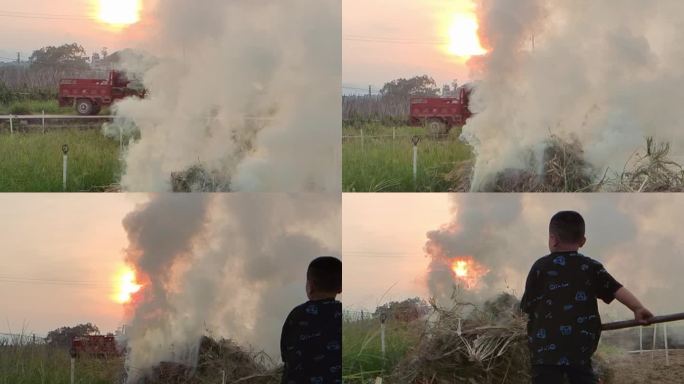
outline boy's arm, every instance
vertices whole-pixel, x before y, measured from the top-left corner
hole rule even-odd
[[[530,302],[536,293],[536,278],[537,272],[535,268],[536,263],[531,269],[528,274],[526,281],[525,287],[525,291],[521,299],[520,306],[521,311],[525,313],[530,313]]]
[[[625,287],[620,287],[615,293],[615,298],[624,305],[634,312],[635,320],[641,324],[647,325],[654,316],[648,309],[644,307],[642,303]]]

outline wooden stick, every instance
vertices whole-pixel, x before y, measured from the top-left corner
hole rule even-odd
[[[678,313],[674,314],[653,317],[648,324],[641,324],[634,320],[630,320],[614,322],[610,323],[602,324],[602,330],[607,331],[611,330],[615,330],[634,327],[653,324],[684,320],[684,313]]]

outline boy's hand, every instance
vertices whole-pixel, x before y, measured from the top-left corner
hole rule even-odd
[[[648,325],[654,316],[649,310],[644,307],[640,307],[633,310],[635,318],[636,321],[643,325]]]

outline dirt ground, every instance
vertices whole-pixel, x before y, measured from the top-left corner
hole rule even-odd
[[[684,350],[670,350],[670,356],[669,365],[665,365],[665,351],[656,351],[652,358],[651,352],[645,352],[641,355],[637,354],[633,354],[612,358],[609,362],[613,369],[614,376],[610,383],[621,384],[641,384],[645,383],[662,384],[679,384],[684,383]]]

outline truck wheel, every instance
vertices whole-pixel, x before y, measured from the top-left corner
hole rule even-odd
[[[93,111],[93,105],[91,101],[87,99],[79,99],[76,103],[76,110],[79,115],[90,115]]]
[[[443,121],[439,119],[430,119],[427,123],[426,127],[429,135],[435,138],[441,138],[448,134],[449,129]]]

